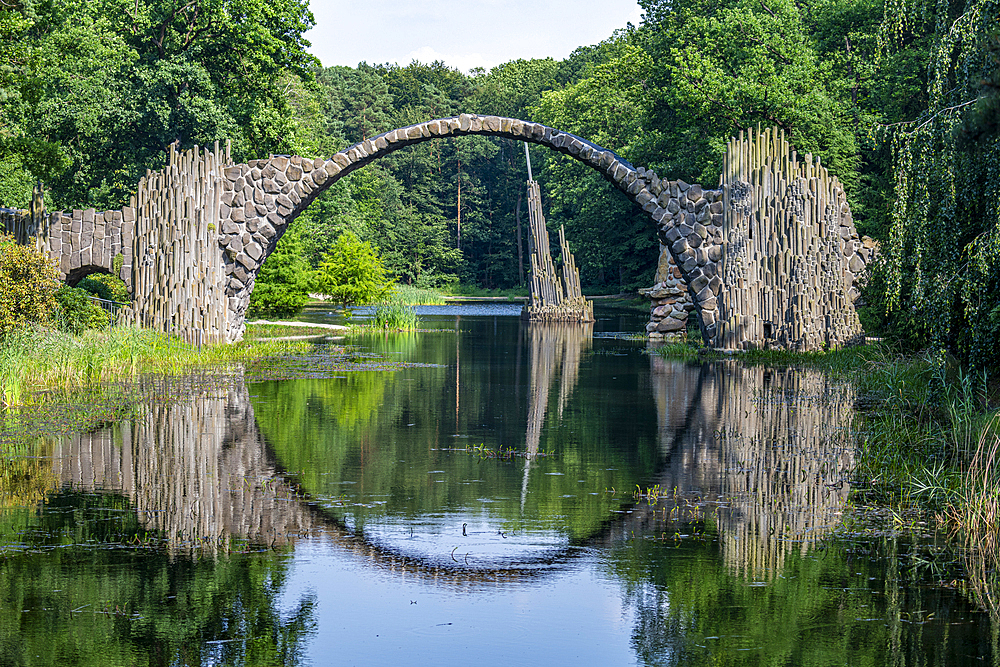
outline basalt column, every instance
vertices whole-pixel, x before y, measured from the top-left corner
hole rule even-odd
[[[721,181],[724,198],[724,250],[718,270],[724,284],[718,303],[718,318],[713,347],[735,350],[766,346],[805,351],[846,345],[864,335],[853,302],[858,294],[854,284],[865,263],[843,187],[810,153],[801,160],[782,132],[775,129],[742,133],[728,144]]]
[[[535,180],[528,180],[528,203],[530,226],[529,234],[531,271],[529,302],[522,311],[521,318],[533,321],[563,321],[594,322],[593,304],[582,295],[579,272],[572,254],[566,241],[563,226],[559,229],[560,249],[562,259],[561,278],[557,273],[549,249],[549,238],[542,209],[539,186]]]
[[[224,258],[219,246],[219,223],[222,188],[222,169],[228,162],[229,147],[222,156],[217,143],[214,152],[194,148],[179,153],[172,144],[169,150],[167,167],[157,172],[150,172],[141,180],[130,205],[136,216],[133,245],[132,285],[134,298],[132,311],[137,324],[179,335],[190,342],[229,342],[230,314],[227,304]]]

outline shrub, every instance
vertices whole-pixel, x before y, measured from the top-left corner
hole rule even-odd
[[[63,285],[56,293],[56,299],[58,306],[56,313],[56,320],[59,327],[65,331],[75,334],[79,334],[88,329],[96,329],[108,327],[110,315],[91,299],[91,293],[86,290]]]
[[[123,280],[114,275],[100,273],[89,275],[77,284],[78,288],[83,289],[100,298],[113,301],[127,303],[132,299]]]
[[[0,337],[27,323],[43,323],[49,320],[56,305],[55,294],[60,284],[54,262],[48,255],[31,246],[19,246],[10,235],[0,234]]]
[[[334,301],[349,305],[364,305],[384,299],[392,290],[393,284],[388,278],[383,263],[370,243],[360,241],[352,232],[346,232],[338,238],[331,252],[324,257],[316,276],[316,289]]]

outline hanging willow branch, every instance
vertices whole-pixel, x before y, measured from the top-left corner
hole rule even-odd
[[[1000,306],[988,296],[1000,289],[1000,182],[997,165],[1000,149],[996,135],[962,142],[962,127],[981,98],[980,87],[990,64],[988,44],[998,16],[998,0],[970,0],[962,14],[949,22],[947,3],[922,3],[917,0],[892,0],[887,2],[880,40],[885,51],[891,51],[917,22],[933,19],[937,35],[930,51],[928,93],[931,101],[923,119],[876,127],[876,136],[892,148],[895,183],[890,235],[885,266],[886,304],[897,323],[934,348],[957,353],[970,362],[995,364],[1000,347]]]

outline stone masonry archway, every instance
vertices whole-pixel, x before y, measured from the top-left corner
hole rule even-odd
[[[729,241],[738,255],[746,244],[738,228],[732,240],[724,235],[726,203],[732,200],[741,224],[750,186],[740,179],[750,178],[745,172],[759,169],[766,153],[759,149],[727,164],[728,187],[711,190],[679,181],[665,181],[643,167],[636,168],[615,153],[579,137],[539,124],[505,117],[465,115],[439,119],[387,132],[357,144],[324,161],[280,156],[225,168],[220,216],[222,223],[220,244],[225,249],[228,305],[235,329],[241,330],[255,275],[290,222],[309,205],[318,194],[345,175],[405,146],[439,138],[474,134],[503,137],[541,145],[570,156],[594,168],[648,214],[657,226],[658,234],[680,272],[688,289],[705,343],[715,348],[721,318],[719,296],[725,281],[719,266]],[[830,248],[841,266],[825,268],[843,285],[833,311],[857,297],[855,281],[865,266],[853,249],[860,245],[843,192],[835,180],[825,194],[827,208],[824,233],[840,243]],[[811,343],[838,346],[861,333],[855,314],[835,334],[813,332]],[[809,168],[803,173],[808,185],[799,187],[798,197],[810,200],[808,180],[816,181],[817,171],[808,155]],[[783,138],[774,142],[778,150],[790,150]],[[803,332],[796,332],[795,346],[802,346]],[[728,346],[741,345],[738,336]],[[792,162],[801,167],[792,150]],[[831,307],[819,317],[827,319]],[[741,322],[729,328],[746,328]]]
[[[406,146],[435,139],[475,134],[508,138],[542,145],[575,158],[597,170],[656,220],[666,218],[667,211],[656,201],[665,184],[654,183],[655,174],[634,167],[615,153],[574,135],[539,124],[510,118],[464,114],[453,118],[438,119],[388,132],[356,144],[326,160],[279,156],[225,168],[220,216],[222,236],[219,241],[226,254],[228,308],[232,314],[235,327],[239,327],[247,309],[255,275],[289,224],[324,190],[349,173]]]
[[[867,257],[854,251],[861,246],[841,186],[809,155],[801,162],[782,135],[768,131],[731,141],[719,190],[660,178],[652,171],[632,165],[613,152],[574,135],[536,123],[511,118],[462,114],[393,130],[351,146],[326,160],[281,155],[232,165],[228,151],[170,150],[168,166],[143,178],[129,205],[120,211],[74,211],[69,215],[0,210],[0,223],[20,236],[44,238],[64,277],[88,264],[110,270],[116,253],[124,255],[120,274],[135,295],[134,318],[141,325],[177,332],[193,340],[239,341],[256,275],[287,228],[321,192],[347,174],[408,145],[441,138],[474,134],[503,137],[538,144],[568,155],[597,170],[653,219],[660,239],[686,285],[706,345],[731,349],[755,346],[770,338],[776,346],[804,349],[845,344],[862,332],[852,305]]]

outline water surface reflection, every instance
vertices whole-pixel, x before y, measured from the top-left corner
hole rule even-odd
[[[62,440],[43,449],[45,483],[57,487],[41,505],[6,510],[2,524],[0,647],[10,664],[201,664],[373,662],[641,664],[978,664],[994,655],[988,621],[952,590],[932,585],[915,560],[926,552],[901,539],[859,542],[840,539],[832,531],[848,497],[850,388],[816,372],[746,367],[734,362],[681,364],[646,354],[640,343],[595,336],[589,327],[521,324],[515,317],[461,317],[428,322],[443,331],[357,340],[371,352],[426,365],[394,371],[353,371],[329,377],[228,385],[141,406],[133,420]]]

